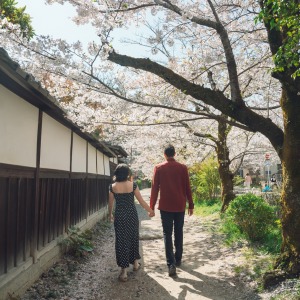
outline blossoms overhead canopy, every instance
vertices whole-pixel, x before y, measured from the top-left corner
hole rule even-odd
[[[270,76],[269,71],[272,66],[270,51],[267,43],[265,30],[260,23],[255,24],[254,19],[259,11],[255,0],[241,1],[237,0],[199,1],[159,0],[148,1],[120,0],[47,0],[48,4],[56,3],[73,5],[77,11],[73,19],[77,26],[88,23],[93,26],[97,38],[91,40],[86,46],[79,40],[71,44],[61,39],[54,39],[48,36],[37,36],[30,41],[22,39],[16,26],[8,25],[6,20],[2,20],[1,38],[3,45],[10,55],[39,80],[48,89],[50,93],[59,99],[71,118],[88,131],[100,130],[103,138],[121,141],[127,149],[134,145],[140,151],[146,148],[152,150],[164,141],[170,140],[179,144],[183,152],[189,153],[186,157],[202,159],[211,149],[209,142],[199,147],[199,139],[192,134],[196,132],[216,134],[216,121],[220,119],[220,111],[201,100],[201,95],[192,95],[189,90],[179,89],[171,85],[160,77],[136,68],[125,68],[113,63],[110,54],[115,53],[122,53],[123,49],[115,48],[114,31],[119,28],[128,29],[128,35],[123,39],[143,50],[139,53],[138,58],[147,58],[171,70],[186,80],[195,85],[220,92],[233,101],[243,101],[247,106],[281,126],[282,118],[280,111],[269,109],[278,105],[280,87]],[[241,129],[250,129],[235,120],[229,120]],[[189,129],[183,127],[182,122],[188,123]],[[231,83],[238,80],[238,84]]]

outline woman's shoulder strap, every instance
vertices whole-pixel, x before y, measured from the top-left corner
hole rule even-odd
[[[133,192],[137,187],[137,183],[135,182],[133,182]]]

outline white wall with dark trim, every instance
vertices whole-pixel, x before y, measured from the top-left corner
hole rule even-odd
[[[35,167],[36,165],[37,137],[38,123],[38,117],[39,111],[38,109],[10,91],[0,84],[0,159],[0,163],[26,166],[27,167]]]

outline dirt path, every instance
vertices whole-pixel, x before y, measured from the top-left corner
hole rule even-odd
[[[112,226],[96,239],[95,255],[91,256],[84,264],[80,264],[72,276],[62,275],[65,279],[63,283],[51,279],[47,273],[30,289],[22,299],[72,299],[95,300],[101,299],[110,300],[126,299],[161,300],[181,299],[192,300],[196,299],[227,300],[239,300],[245,299],[254,300],[262,298],[241,282],[234,276],[233,267],[239,264],[240,255],[234,251],[224,247],[220,244],[218,236],[206,229],[212,227],[195,216],[190,217],[186,216],[184,231],[184,250],[182,266],[177,269],[178,278],[172,278],[168,276],[165,258],[159,210],[151,221],[143,209],[138,204],[137,207],[141,222],[140,236],[141,242],[142,269],[134,273],[130,268],[128,282],[122,283],[117,280],[119,271],[115,261],[114,246],[114,232]],[[59,272],[55,269],[63,270],[65,265],[70,263],[66,261],[54,267],[52,273]],[[143,190],[144,199],[149,200],[149,190]]]

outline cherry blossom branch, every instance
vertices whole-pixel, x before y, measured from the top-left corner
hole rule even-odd
[[[266,119],[248,108],[246,106],[244,102],[237,102],[229,100],[221,91],[213,91],[210,89],[203,86],[192,83],[180,75],[174,72],[170,69],[148,59],[140,58],[135,58],[124,55],[118,54],[113,50],[108,55],[108,60],[116,63],[122,66],[129,67],[146,71],[155,74],[163,79],[186,94],[191,96],[194,98],[214,107],[230,117],[247,126],[254,132],[260,132],[269,138],[275,148],[282,147],[283,139],[283,130],[280,128],[269,119]]]
[[[83,73],[91,77],[100,83],[104,86],[110,91],[113,96],[117,97],[122,100],[135,104],[142,105],[140,106],[154,107],[166,109],[179,112],[197,115],[201,115],[209,118],[221,121],[224,121],[229,124],[247,131],[253,131],[248,127],[235,121],[231,121],[226,119],[219,115],[214,115],[211,113],[205,113],[197,111],[186,110],[174,107],[166,106],[167,105],[157,104],[147,103],[131,99],[128,98],[123,96],[118,93],[112,88],[97,77],[84,71],[83,72]]]
[[[254,64],[243,70],[239,73],[238,72],[238,76],[239,76],[255,67],[260,64],[264,61],[271,57],[272,56],[268,55],[261,60]],[[222,92],[226,92],[225,91],[230,84],[229,82],[223,89]]]
[[[279,105],[274,106],[265,108],[253,107],[251,107],[249,106],[250,109],[255,110],[261,111],[270,110],[281,108],[281,106]]]
[[[101,124],[112,125],[128,126],[129,127],[152,126],[166,125],[175,124],[183,122],[190,122],[199,120],[203,120],[212,119],[208,117],[200,117],[198,118],[192,118],[179,120],[167,122],[146,123],[138,123],[134,124],[132,123],[114,122],[100,122]]]
[[[196,132],[187,124],[184,121],[180,122],[180,123],[194,135],[198,137],[199,137],[211,140],[212,141],[217,144],[217,139],[210,134],[206,134],[198,132]]]
[[[132,7],[121,9],[113,9],[102,11],[104,10],[98,10],[98,12],[103,13],[120,12],[125,12],[134,11],[145,8],[157,6],[156,4],[142,4],[144,5],[140,5],[133,7]]]

